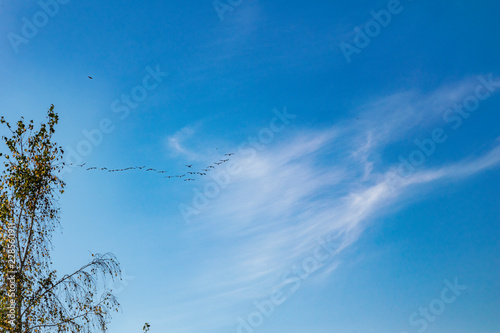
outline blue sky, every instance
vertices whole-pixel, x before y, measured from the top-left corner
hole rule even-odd
[[[60,272],[73,270],[89,260],[90,252],[113,252],[123,265],[124,281],[114,285],[123,311],[114,315],[109,332],[139,332],[146,321],[151,323],[153,332],[319,332],[426,332],[500,333],[499,197],[500,155],[500,44],[497,1],[324,1],[317,3],[248,0],[236,1],[105,1],[50,1],[0,0],[0,105],[3,115],[12,122],[21,116],[41,122],[52,103],[61,117],[56,139],[70,154],[67,161],[112,168],[146,165],[177,174],[211,165],[231,152],[230,160],[194,181],[173,180],[144,170],[110,173],[69,167],[64,174],[68,190],[61,199],[63,233],[55,236],[54,262]]]

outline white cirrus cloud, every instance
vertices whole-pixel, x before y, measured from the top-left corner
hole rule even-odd
[[[347,121],[326,129],[303,131],[284,142],[277,142],[251,158],[236,155],[236,159],[243,168],[199,216],[189,231],[195,244],[186,248],[186,260],[197,266],[197,275],[179,282],[179,288],[190,289],[203,296],[167,307],[162,312],[171,314],[162,321],[185,332],[229,325],[245,306],[268,295],[275,288],[283,285],[282,274],[311,254],[318,245],[318,241],[329,235],[337,245],[337,255],[357,240],[367,226],[402,201],[410,203],[422,189],[429,191],[442,181],[463,179],[500,164],[500,146],[498,142],[487,152],[477,157],[463,157],[459,162],[449,163],[436,167],[421,166],[408,176],[394,179],[390,176],[398,165],[381,160],[382,151],[395,142],[407,140],[415,127],[433,128],[441,118],[436,116],[441,110],[473,92],[474,85],[466,81],[425,94],[414,92],[394,94],[375,101],[360,108],[359,121]],[[335,258],[318,276],[324,277],[337,269],[339,258]],[[194,309],[198,312],[196,324],[181,318],[182,314]],[[210,242],[210,248],[196,249],[196,241],[200,244]]]

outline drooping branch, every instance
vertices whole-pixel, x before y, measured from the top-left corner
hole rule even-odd
[[[119,263],[111,252],[103,255],[99,254],[95,254],[95,259],[83,266],[73,273],[64,275],[60,280],[54,283],[50,281],[50,274],[45,283],[41,283],[40,288],[32,297],[22,314],[23,315],[33,306],[48,293],[56,289],[59,285],[67,283],[78,289],[85,289],[78,282],[73,279],[73,277],[82,274],[86,280],[90,282],[92,286],[95,285],[95,280],[91,274],[85,271],[89,267],[95,266],[103,273],[107,270],[113,279],[116,277],[121,278],[121,271],[119,267]],[[51,286],[46,286],[49,282]]]

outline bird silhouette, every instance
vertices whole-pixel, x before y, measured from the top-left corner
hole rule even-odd
[[[88,76],[89,79],[94,79],[90,76]]]
[[[159,170],[155,168],[147,168],[147,166],[130,166],[130,167],[114,169],[109,169],[106,167],[89,167],[85,170],[97,170],[111,172],[121,172],[131,170],[139,170],[146,169],[143,171],[153,171],[156,173],[167,173],[169,170]],[[216,169],[215,165],[216,166],[220,166],[223,162],[224,163],[231,159],[227,158],[225,159],[221,159],[217,162],[212,163],[214,164],[206,167],[200,171],[191,171],[184,174],[178,175],[168,175],[163,178],[172,178],[176,177],[180,178],[184,177],[188,174],[189,175],[195,175],[206,176],[210,169]],[[78,164],[74,163],[63,163],[63,165],[67,164],[82,167],[87,163]],[[193,163],[188,165],[184,165],[188,168],[193,168]],[[223,156],[230,156],[236,153],[228,153]],[[196,179],[188,178],[184,181],[190,180],[191,181]]]

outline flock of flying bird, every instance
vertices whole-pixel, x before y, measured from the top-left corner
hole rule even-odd
[[[196,180],[190,177],[197,175],[202,176],[206,176],[210,169],[215,169],[214,164],[218,166],[229,161],[230,156],[234,155],[234,153],[228,153],[223,156],[229,157],[218,161],[213,163],[214,165],[210,165],[200,171],[189,171],[179,175],[167,175],[163,178],[182,178],[188,176],[189,178],[184,179],[184,181],[192,181]],[[163,174],[168,172],[165,170],[160,170],[153,168],[149,168],[145,169],[146,166],[134,166],[136,167],[131,167],[116,169],[111,169],[104,167],[90,167],[86,168],[87,171],[94,170],[99,171],[116,172],[120,172],[132,170],[144,170],[148,172],[155,172],[159,174]],[[84,167],[87,163],[80,164],[76,164],[72,163],[69,165],[74,165],[80,167]],[[193,164],[185,166],[188,168],[192,168]]]
[[[187,175],[196,175],[205,176],[211,169],[215,169],[214,165],[210,165],[200,171],[194,171],[196,172],[189,171],[183,174],[179,175],[168,175],[164,178],[181,178]],[[109,169],[105,167],[90,167],[86,169],[87,171],[91,170],[95,170],[111,172],[119,172],[137,169],[141,170],[147,167],[145,166],[138,166],[134,167],[130,167],[118,169]],[[154,168],[149,168],[144,171],[151,171],[162,174],[168,172],[165,170],[158,170]],[[217,162],[213,164],[218,166],[230,160],[227,157],[226,159],[222,159]],[[79,167],[83,167],[86,163],[80,164],[76,164],[72,163],[69,165],[74,165]],[[223,156],[231,157],[235,153],[228,153]],[[193,181],[196,179],[187,178],[183,181]],[[190,168],[194,165],[186,165],[186,167]],[[93,79],[94,77],[88,76],[89,79]]]

